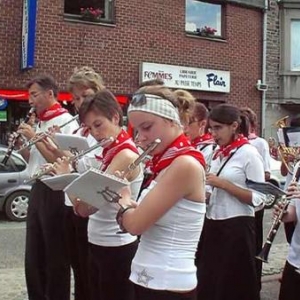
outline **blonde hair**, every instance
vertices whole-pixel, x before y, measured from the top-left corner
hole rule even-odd
[[[178,90],[174,92],[165,86],[161,85],[147,85],[149,86],[144,86],[137,90],[135,94],[150,94],[158,96],[171,102],[178,109],[180,120],[183,125],[187,123],[189,119],[189,116],[194,107],[195,99],[190,93],[182,90]]]
[[[74,86],[82,88],[89,88],[97,92],[102,90],[105,89],[104,83],[101,75],[98,73],[92,68],[87,66],[85,66],[78,68],[76,67],[73,72],[69,80],[68,87],[68,88],[71,92],[74,87]]]
[[[187,125],[192,114],[195,106],[196,100],[193,95],[189,92],[184,90],[178,89],[179,90],[175,90],[174,93],[177,98],[178,104],[179,102],[179,108],[180,118],[183,125]]]

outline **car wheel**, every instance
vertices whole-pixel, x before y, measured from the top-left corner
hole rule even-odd
[[[270,194],[268,194],[267,196],[266,194],[265,207],[267,209],[269,209],[273,207],[277,200],[277,199],[274,195]],[[278,183],[275,181],[271,179],[271,180],[267,181],[277,187],[279,187]]]
[[[266,194],[265,206],[263,206],[267,209],[269,209],[273,207],[277,200],[275,196],[270,194],[268,194],[267,196]]]
[[[27,216],[27,212],[29,199],[29,192],[25,191],[19,191],[11,194],[7,199],[5,203],[5,212],[8,218],[13,221],[25,221]]]

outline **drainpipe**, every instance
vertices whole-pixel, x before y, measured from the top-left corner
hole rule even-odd
[[[264,14],[263,17],[263,40],[262,59],[262,83],[266,85],[266,68],[267,48],[267,12],[269,8],[269,4],[268,0],[265,0]],[[261,111],[262,109],[261,116],[261,132],[263,137],[265,137],[265,123],[266,113],[265,115],[266,107],[266,90],[262,90],[262,100]]]

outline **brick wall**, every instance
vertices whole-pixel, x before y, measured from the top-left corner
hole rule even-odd
[[[56,0],[48,0],[38,1],[35,69],[27,71],[20,72],[20,51],[22,12],[22,0],[1,0],[0,5],[0,39],[1,45],[0,50],[1,68],[0,76],[1,88],[23,88],[26,81],[33,76],[41,72],[51,72],[59,82],[61,89],[65,89],[67,80],[75,66],[90,65],[102,74],[108,87],[115,93],[131,93],[137,88],[139,79],[139,63],[144,61],[158,63],[224,70],[231,72],[231,94],[205,93],[199,92],[194,94],[200,98],[229,101],[241,106],[246,105],[251,106],[255,111],[260,112],[261,94],[255,87],[257,80],[261,78],[262,50],[262,11],[228,4],[226,10],[226,41],[220,42],[187,36],[185,32],[185,12],[184,1],[176,0],[120,0],[116,1],[116,26],[103,26],[69,22],[64,20],[63,13],[64,1]]]

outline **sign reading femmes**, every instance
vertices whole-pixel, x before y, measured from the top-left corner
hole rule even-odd
[[[228,71],[206,69],[162,64],[158,64],[152,63],[144,62],[141,64],[140,77],[141,82],[158,78],[162,79],[167,87],[179,89],[195,90],[228,93],[230,92],[230,72]]]

